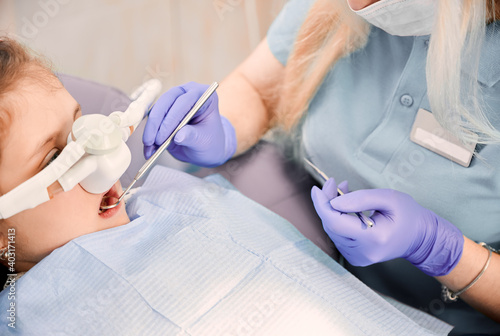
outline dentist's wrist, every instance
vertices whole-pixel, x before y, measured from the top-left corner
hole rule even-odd
[[[430,276],[443,276],[449,274],[456,266],[459,262],[463,253],[464,237],[461,231],[451,223],[435,214],[435,222],[431,225],[432,229],[428,233],[425,240],[416,253],[407,259],[415,266],[425,273]]]

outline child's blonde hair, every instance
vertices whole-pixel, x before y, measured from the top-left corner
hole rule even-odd
[[[14,40],[7,37],[0,37],[0,160],[1,158],[1,151],[3,139],[7,136],[8,130],[11,124],[15,105],[15,98],[11,97],[11,93],[20,88],[22,79],[33,79],[46,83],[48,77],[55,77],[52,72],[49,62],[43,58],[34,54],[34,53]]]

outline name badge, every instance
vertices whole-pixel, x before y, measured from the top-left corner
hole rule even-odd
[[[469,167],[477,142],[468,143],[464,144],[455,136],[441,126],[434,117],[432,113],[423,109],[419,109],[410,135],[410,140],[417,144],[465,167]]]

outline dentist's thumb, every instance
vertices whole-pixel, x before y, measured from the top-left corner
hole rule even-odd
[[[188,147],[192,147],[192,146],[200,143],[200,135],[196,128],[190,125],[185,125],[185,126],[181,128],[175,136],[174,139],[174,143],[177,145]]]

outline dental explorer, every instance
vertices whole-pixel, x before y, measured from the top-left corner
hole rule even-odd
[[[355,214],[361,221],[361,222],[369,227],[373,227],[374,223],[372,220],[361,212],[355,212]],[[329,179],[327,175],[316,166],[310,161],[306,158],[304,158],[305,162],[310,166],[323,178],[324,182],[325,182]],[[340,196],[344,195],[344,193],[338,188],[337,187],[337,191]]]
[[[179,130],[187,124],[211,96],[219,86],[218,82],[213,82],[210,86],[199,99],[192,108],[186,115],[179,124],[165,141],[158,149],[145,163],[140,169],[136,175],[131,183],[119,198],[117,202],[114,204],[99,207],[103,210],[111,209],[117,206],[140,178],[148,171],[157,160],[163,152],[170,144],[173,139]]]

